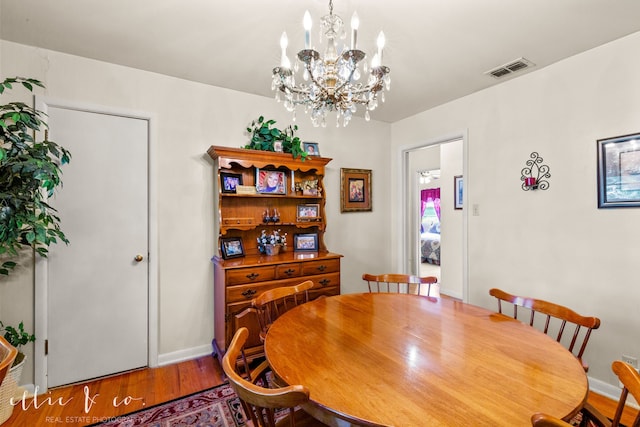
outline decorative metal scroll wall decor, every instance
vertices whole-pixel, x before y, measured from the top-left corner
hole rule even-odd
[[[525,191],[538,189],[545,190],[549,188],[549,183],[546,179],[551,177],[549,170],[549,166],[542,164],[543,158],[536,152],[532,152],[530,155],[530,159],[526,161],[526,167],[521,170],[522,189]]]

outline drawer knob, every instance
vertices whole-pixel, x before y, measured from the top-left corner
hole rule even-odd
[[[296,272],[295,271],[294,269],[288,269],[284,271],[285,274],[290,276],[291,275]]]
[[[259,277],[259,274],[257,273],[252,273],[245,276],[250,280],[254,280]]]
[[[249,289],[243,292],[242,293],[243,296],[248,299],[253,297],[257,292],[258,291],[251,289]]]
[[[325,265],[321,265],[317,267],[318,270],[322,272],[325,270],[326,270],[327,267]]]
[[[329,285],[328,284],[332,281],[329,279],[324,278],[326,279],[322,279],[318,282],[323,286]]]

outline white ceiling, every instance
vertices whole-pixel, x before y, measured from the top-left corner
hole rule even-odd
[[[386,94],[386,102],[371,114],[374,120],[394,122],[435,106],[516,77],[640,30],[640,0],[334,0],[334,13],[342,17],[347,25],[354,10],[360,16],[359,47],[368,52],[374,51],[376,34],[383,29],[387,39],[383,63],[391,69],[391,91]],[[0,37],[6,40],[45,48],[241,91],[271,97],[271,69],[280,63],[279,37],[285,29],[289,37],[289,57],[303,46],[302,16],[305,10],[309,10],[314,21],[312,37],[317,39],[319,18],[328,13],[328,0],[150,0],[0,0]],[[487,76],[485,72],[523,56],[537,66],[500,80]]]

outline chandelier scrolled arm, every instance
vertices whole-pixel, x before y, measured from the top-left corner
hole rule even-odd
[[[352,21],[351,47],[344,47],[341,53],[337,53],[336,38],[344,37],[343,22],[341,18],[333,14],[333,6],[330,0],[330,14],[323,17],[321,24],[326,40],[326,49],[323,58],[320,53],[311,47],[310,37],[311,19],[309,13],[305,12],[305,48],[298,52],[296,64],[292,68],[286,54],[287,40],[285,32],[281,37],[282,59],[280,66],[273,68],[272,81],[272,88],[276,93],[276,99],[280,102],[280,96],[284,93],[284,104],[286,109],[294,113],[294,120],[297,105],[304,105],[305,113],[309,113],[314,126],[326,126],[327,113],[336,111],[338,124],[347,125],[356,111],[358,105],[365,106],[365,120],[371,119],[369,113],[378,106],[378,95],[384,103],[384,91],[389,89],[389,67],[381,65],[384,35],[381,31],[378,40],[378,50],[368,68],[365,61],[366,53],[356,48],[357,32],[359,21],[355,12]],[[302,83],[297,83],[298,63],[303,65]]]

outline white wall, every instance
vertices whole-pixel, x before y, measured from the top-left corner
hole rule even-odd
[[[40,79],[47,87],[38,93],[57,99],[153,113],[156,120],[155,132],[158,199],[159,327],[159,354],[162,361],[209,351],[213,332],[213,284],[211,258],[214,253],[213,164],[205,151],[212,145],[239,147],[249,142],[245,132],[248,123],[260,115],[275,119],[279,128],[291,123],[291,115],[272,99],[192,82],[79,57],[2,41],[0,45],[2,56],[0,76],[24,76]],[[389,206],[386,200],[391,186],[388,174],[390,124],[355,118],[347,128],[336,129],[331,123],[328,128],[313,128],[308,118],[300,111],[297,122],[301,139],[318,142],[323,156],[335,158],[327,167],[326,177],[328,226],[324,241],[331,251],[345,255],[342,261],[342,291],[346,293],[363,290],[361,275],[370,265],[385,266],[390,258]],[[30,259],[23,259],[25,269],[8,279],[0,277],[0,311],[5,322],[16,323],[23,319],[33,331],[33,277]],[[340,214],[340,167],[373,169],[373,212]],[[29,382],[30,369],[26,369],[22,381]],[[269,84],[269,67],[265,71],[265,81]]]
[[[490,287],[499,287],[514,293],[548,299],[571,307],[581,314],[599,316],[603,325],[592,336],[586,355],[592,385],[604,388],[618,384],[610,368],[611,362],[625,354],[640,357],[640,318],[636,315],[640,306],[640,288],[638,281],[637,243],[640,239],[640,209],[597,209],[596,168],[596,139],[640,132],[640,56],[640,32],[627,37],[501,84],[422,113],[392,125],[392,152],[395,160],[400,147],[440,138],[462,130],[468,132],[468,173],[464,176],[469,205],[479,205],[479,216],[468,216],[469,301],[495,310],[496,304],[488,294]],[[520,172],[532,151],[537,151],[550,168],[550,189],[524,192],[521,188]],[[394,174],[393,191],[398,187]],[[399,218],[393,217],[395,228]]]

